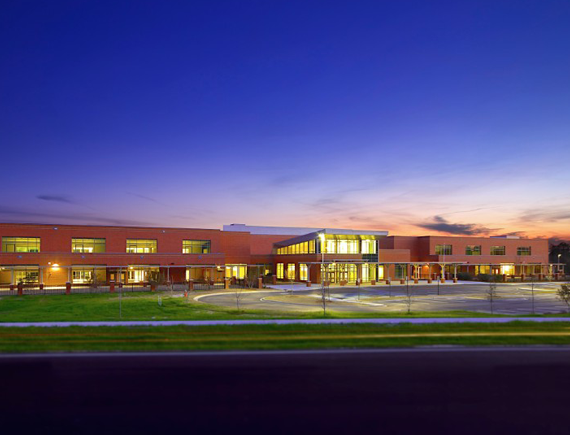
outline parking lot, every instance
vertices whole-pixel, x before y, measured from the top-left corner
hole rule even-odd
[[[454,311],[458,310],[511,315],[542,314],[556,314],[567,311],[567,305],[557,297],[557,291],[560,287],[560,283],[538,283],[496,284],[496,293],[491,304],[489,292],[490,287],[489,283],[466,283],[438,285],[433,284],[402,284],[353,287],[331,286],[326,293],[325,301],[327,310],[346,312],[406,312],[409,305],[411,311]],[[239,293],[240,307],[250,309],[277,310],[299,312],[321,310],[323,305],[322,288],[315,286],[308,288],[300,284],[294,285],[273,286],[274,288],[261,291]],[[196,299],[202,302],[229,307],[236,306],[236,291],[232,291],[201,296]]]

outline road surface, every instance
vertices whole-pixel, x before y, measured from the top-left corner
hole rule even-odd
[[[488,349],[419,349],[411,350],[222,353],[8,356],[0,356],[0,409],[3,433],[143,434],[147,433],[238,434],[362,433],[515,434],[567,434],[570,399],[570,348]]]

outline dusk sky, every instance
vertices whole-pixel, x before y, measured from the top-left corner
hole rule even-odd
[[[28,1],[4,1],[0,10],[0,96],[1,185],[0,222],[107,224],[218,228],[231,224],[379,229],[402,235],[452,234],[487,235],[514,233],[531,236],[570,238],[570,1],[273,1]]]

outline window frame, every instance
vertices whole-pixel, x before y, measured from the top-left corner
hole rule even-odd
[[[211,254],[211,240],[203,239],[184,239],[182,242],[182,254]],[[199,252],[195,252],[191,249],[188,253],[187,248],[197,248],[201,251]],[[204,250],[205,249],[208,251],[204,252]]]
[[[126,239],[126,253],[129,254],[150,254],[157,253],[158,251],[158,240],[156,239]],[[145,249],[145,247],[141,246],[142,247],[137,246],[137,242],[154,242],[154,250],[148,251],[140,251],[137,249]],[[133,251],[129,250],[130,246],[131,245],[135,246],[135,250]]]
[[[34,237],[12,236],[2,236],[1,245],[2,253],[41,253],[41,237]],[[25,243],[27,250],[18,250],[18,238],[21,244],[23,240],[27,241]],[[7,247],[9,246],[13,246],[14,250],[8,250]],[[37,249],[29,250],[34,245]],[[36,242],[32,242],[33,239]],[[12,241],[12,243],[9,242]]]

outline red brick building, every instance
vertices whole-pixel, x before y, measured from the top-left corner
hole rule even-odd
[[[163,281],[180,283],[191,280],[222,281],[226,278],[276,275],[279,280],[320,282],[323,270],[325,279],[333,283],[342,282],[350,283],[402,278],[406,276],[425,279],[441,274],[444,267],[448,277],[457,273],[516,275],[553,275],[559,270],[548,262],[548,242],[540,239],[452,237],[429,236],[421,237],[388,236],[388,232],[333,229],[277,227],[254,227],[237,224],[225,226],[223,230],[210,229],[160,228],[26,224],[0,224],[2,247],[0,254],[0,286],[6,287],[18,283],[52,285],[120,282],[125,284],[145,282],[160,277]]]

